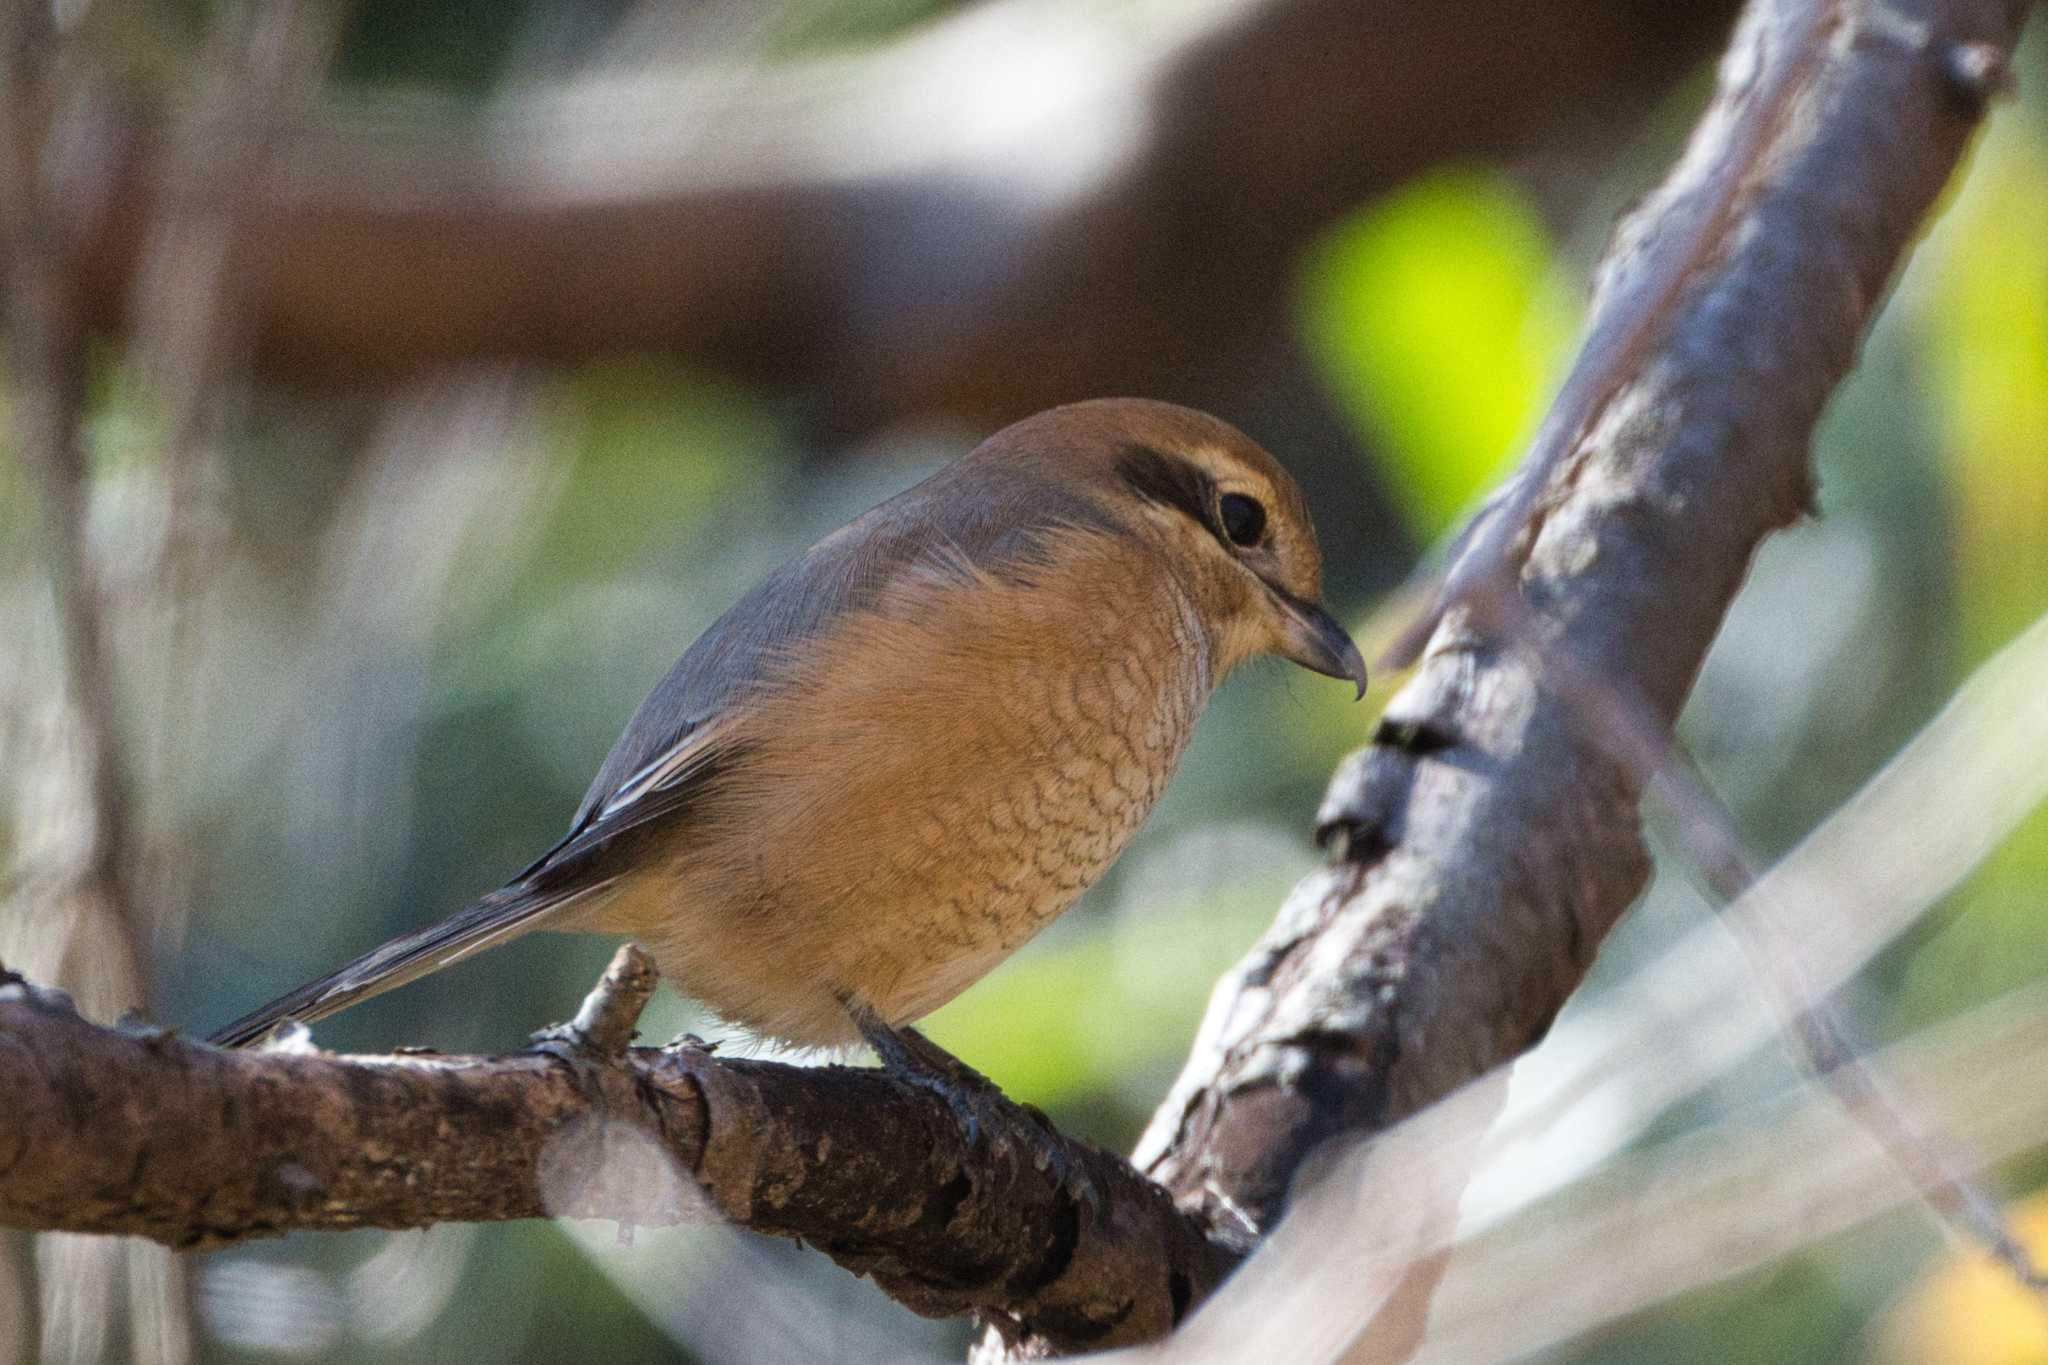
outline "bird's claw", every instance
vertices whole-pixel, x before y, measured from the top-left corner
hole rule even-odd
[[[1078,1203],[1084,1205],[1092,1216],[1101,1212],[1106,1197],[1085,1158],[1076,1153],[1065,1138],[1048,1128],[1039,1128],[1036,1132],[1031,1155],[1034,1167],[1050,1176],[1061,1190]]]
[[[548,1025],[529,1034],[529,1051],[551,1056],[576,1066],[601,1066],[615,1059],[607,1056],[585,1030],[572,1021]]]
[[[1041,1109],[1009,1099],[995,1083],[911,1029],[889,1029],[870,1017],[856,1016],[864,1034],[890,1073],[943,1099],[971,1149],[986,1146],[993,1156],[1012,1155],[1011,1135],[1023,1134],[1022,1150],[1014,1153],[1048,1176],[1070,1197],[1094,1213],[1100,1211],[1105,1198],[1086,1161],[1078,1159],[1068,1140],[1058,1133]]]
[[[1093,1213],[1100,1211],[1105,1197],[1087,1163],[1037,1106],[1010,1100],[991,1081],[962,1067],[966,1075],[918,1077],[917,1083],[944,1098],[971,1150],[986,1145],[993,1156],[1015,1155]]]

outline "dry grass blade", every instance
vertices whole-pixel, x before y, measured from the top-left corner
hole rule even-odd
[[[1521,1357],[1571,1340],[1631,1313],[1809,1247],[1908,1201],[1891,1155],[1867,1139],[1832,1100],[1801,1087],[1727,1123],[1634,1152],[1540,1206],[1471,1240],[1456,1251],[1434,1308],[1430,1339],[1417,1361],[1435,1364]],[[1873,1064],[1919,1094],[1940,1096],[1959,1136],[1989,1162],[2037,1147],[2048,1124],[2048,1094],[2036,1082],[2048,1058],[2048,993],[2033,985],[1877,1053]]]
[[[1863,1060],[1864,1046],[1851,1023],[1827,1001],[1781,926],[1797,922],[1805,908],[1758,891],[1762,876],[1733,815],[1640,699],[1559,653],[1543,649],[1534,629],[1518,629],[1509,636],[1537,652],[1548,676],[1576,705],[1588,735],[1606,746],[1673,812],[1687,854],[1712,891],[1729,903],[1724,921],[1774,1004],[1783,1036],[1811,1076],[1821,1081],[1891,1154],[1929,1206],[1985,1245],[2024,1284],[2039,1289],[2048,1284],[2006,1224],[1995,1198],[1967,1173],[1976,1166],[1938,1128],[1897,1098]],[[1519,625],[1520,606],[1511,600],[1495,604],[1495,614]],[[1911,844],[1909,825],[1889,832],[1895,842]],[[2014,822],[2032,808],[2030,802],[2005,813]],[[2048,744],[2020,752],[2048,753]]]
[[[1801,974],[1798,989],[1824,995],[1935,901],[2048,794],[2048,708],[2037,703],[2038,679],[2048,672],[2048,616],[1973,674],[1925,729],[1859,793],[1762,878],[1721,918],[1623,988],[1631,1025],[1612,1049],[1589,1056],[1533,1098],[1515,1097],[1503,1126],[1477,1152],[1478,1179],[1577,1103],[1643,1095],[1638,1121],[1618,1129],[1608,1157],[1663,1110],[1783,1025],[1783,1016],[1755,1003],[1744,960],[1710,951],[1724,924],[1769,916],[1782,969]],[[1287,1359],[1364,1361],[1404,1357],[1372,1348],[1379,1309],[1398,1304],[1405,1279],[1451,1245],[1451,1226],[1428,1211],[1463,1189],[1476,1161],[1472,1150],[1498,1105],[1498,1073],[1382,1135],[1324,1155],[1288,1217],[1244,1268],[1169,1342],[1121,1358],[1203,1363],[1268,1358],[1283,1345]],[[1696,1253],[1674,1250],[1640,1281],[1565,1290],[1590,1277],[1558,1250],[1592,1223],[1532,1227],[1513,1236],[1540,1243],[1544,1269],[1471,1276],[1462,1313],[1486,1319],[1496,1334],[1525,1314],[1532,1284],[1570,1306],[1584,1293],[1610,1317],[1752,1263],[1739,1222],[1762,1207],[1716,1165],[1721,1233],[1705,1240],[1668,1237],[1680,1221],[1633,1221]],[[1848,1108],[1881,1141],[1851,1146],[1855,1179],[1882,1191],[1802,1237],[1823,1235],[1906,1197],[1983,1199],[1960,1143],[1921,1135],[1912,1109],[1871,1110],[1860,1099]],[[1941,1098],[1973,1142],[1980,1139],[1978,1073],[1917,1064],[1901,1072],[1913,1092]],[[1648,1187],[1627,1171],[1572,1187],[1594,1190],[1609,1224]],[[1432,1315],[1428,1349],[1437,1359],[1490,1359],[1506,1345],[1444,1348]],[[1844,1151],[1833,1103],[1802,1108],[1830,1133],[1828,1151]],[[1752,1176],[1774,1160],[1769,1141],[1727,1159]],[[1695,1055],[1670,1044],[1695,1029],[1723,1035],[1715,1047]],[[2018,1149],[2020,1124],[2007,1123],[1985,1153],[1994,1158]],[[1790,1216],[1759,1235],[1771,1246],[1793,1236],[1799,1220]],[[1552,1341],[1606,1319],[1581,1314]],[[1715,1139],[1705,1135],[1674,1151],[1709,1150]],[[1996,1246],[1996,1212],[1977,1229]],[[1867,1080],[1869,1063],[1837,1070]],[[1770,909],[1798,907],[1789,922]],[[1912,1179],[1898,1178],[1903,1154]]]
[[[2037,702],[2038,680],[2048,668],[2048,617],[2044,617],[1976,671],[1932,720],[1856,796],[1816,829],[1713,924],[1701,927],[1627,982],[1601,1008],[1605,1018],[1627,1021],[1612,1043],[1544,1066],[1555,1046],[1539,1054],[1490,1145],[1507,1160],[1536,1142],[1574,1106],[1590,1106],[1606,1116],[1605,1135],[1579,1168],[1609,1156],[1783,1025],[1781,1016],[1759,1007],[1748,985],[1759,953],[1766,971],[1800,975],[1779,985],[1782,1000],[1825,998],[1921,917],[2048,796],[2048,710]],[[1731,932],[1745,937],[1748,962],[1724,951]]]

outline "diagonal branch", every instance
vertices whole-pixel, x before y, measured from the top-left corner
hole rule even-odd
[[[1318,820],[1333,862],[1299,886],[1266,938],[1218,989],[1196,1054],[1140,1150],[1139,1165],[1214,1219],[1271,1228],[1306,1157],[1331,1138],[1379,1133],[1508,1061],[1539,1039],[1648,875],[1638,818],[1641,776],[1582,722],[1581,687],[1561,687],[1552,659],[1641,701],[1659,726],[1671,725],[1760,541],[1803,514],[1812,499],[1808,447],[1814,424],[1925,215],[1962,154],[2029,6],[2017,0],[1756,0],[1739,29],[1714,100],[1673,176],[1618,233],[1582,359],[1594,382],[1566,381],[1559,455],[1534,452],[1528,487],[1467,550],[1497,565],[1510,545],[1515,612],[1489,611],[1483,593],[1451,603],[1412,681],[1392,701],[1373,745],[1339,770]],[[1705,250],[1691,249],[1703,211],[1715,224]],[[1643,262],[1675,264],[1645,288]],[[1629,362],[1610,376],[1617,344]]]

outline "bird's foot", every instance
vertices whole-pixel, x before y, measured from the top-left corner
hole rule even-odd
[[[1010,1100],[995,1083],[913,1029],[891,1027],[863,1011],[855,1013],[863,1036],[892,1076],[943,1098],[972,1147],[988,1143],[991,1151],[1000,1154],[1021,1138],[1023,1159],[1052,1178],[1069,1195],[1093,1210],[1101,1208],[1102,1193],[1086,1163],[1037,1107]]]

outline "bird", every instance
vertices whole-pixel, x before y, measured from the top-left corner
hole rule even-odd
[[[1021,420],[768,574],[697,639],[642,703],[598,771],[565,836],[501,888],[426,929],[397,938],[223,1027],[210,1041],[239,1047],[323,1017],[536,929],[626,935],[649,951],[665,979],[733,1025],[797,1049],[871,1045],[886,1067],[957,1099],[961,1071],[913,1026],[992,969],[1065,910],[1111,866],[1161,796],[1214,689],[1241,662],[1270,654],[1367,689],[1360,650],[1322,602],[1321,550],[1299,486],[1267,451],[1222,419],[1162,401],[1128,398],[1074,402]]]

